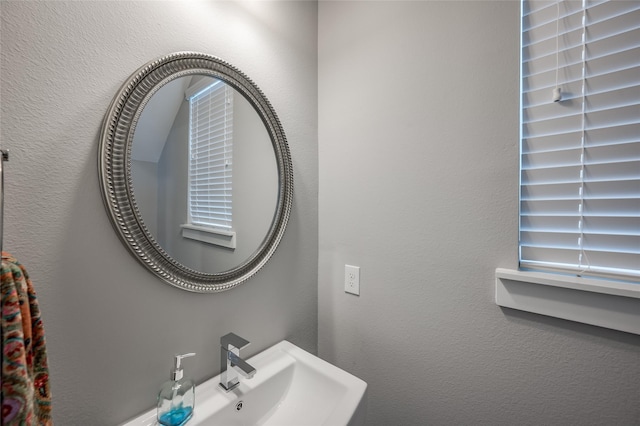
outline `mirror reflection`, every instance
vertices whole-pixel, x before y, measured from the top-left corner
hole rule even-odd
[[[223,81],[204,75],[189,75],[172,80],[152,95],[141,114],[135,129],[131,151],[131,169],[132,191],[136,206],[149,233],[169,255],[184,266],[203,273],[219,273],[233,269],[247,261],[261,245],[272,225],[278,201],[278,175],[277,162],[269,134],[259,115],[244,96]]]

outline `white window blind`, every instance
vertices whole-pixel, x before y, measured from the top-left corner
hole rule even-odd
[[[521,135],[520,267],[526,269],[557,270],[581,275],[610,276],[636,281],[640,278],[640,1],[534,1],[522,0]],[[551,97],[556,84],[561,87],[561,102],[554,102]]]
[[[218,80],[189,98],[190,108],[190,132],[189,147],[190,151],[189,172],[189,224],[226,229],[232,229],[232,141],[233,119],[233,89]]]

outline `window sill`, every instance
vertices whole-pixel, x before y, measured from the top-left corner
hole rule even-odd
[[[220,246],[227,248],[234,249],[236,248],[236,233],[232,231],[204,227],[188,224],[181,225],[182,231],[182,237],[195,240],[209,244]]]
[[[571,277],[539,272],[529,272],[497,268],[495,273],[496,279],[496,305],[579,322],[640,335],[640,285],[577,277]]]

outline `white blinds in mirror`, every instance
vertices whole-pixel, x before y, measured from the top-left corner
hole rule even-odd
[[[520,263],[522,268],[553,269],[587,275],[612,275],[637,280],[640,276],[640,1],[530,1],[524,0],[522,10],[521,139]],[[562,101],[553,103],[552,95],[557,83],[561,88]]]
[[[233,122],[233,89],[219,80],[189,98],[190,106],[190,131],[189,196],[189,224],[232,229],[232,144]]]

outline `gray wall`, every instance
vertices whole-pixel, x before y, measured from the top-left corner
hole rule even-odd
[[[218,337],[232,330],[251,341],[247,356],[286,338],[315,353],[317,340],[317,4],[305,2],[1,2],[1,46],[2,108],[0,144],[12,153],[6,167],[4,247],[27,266],[37,290],[47,336],[54,403],[54,420],[57,425],[114,425],[154,405],[158,388],[168,376],[174,352],[196,351],[198,356],[184,364],[198,382],[219,373]],[[284,126],[294,159],[295,191],[291,221],[277,254],[255,278],[231,291],[207,296],[180,291],[159,281],[128,253],[111,227],[100,196],[97,171],[98,139],[103,117],[116,91],[132,72],[149,60],[171,52],[184,50],[203,51],[223,58],[249,75],[270,99]]]
[[[368,425],[640,425],[640,336],[498,308],[493,301],[495,267],[517,268],[518,162],[518,80],[519,2],[319,2],[319,152],[320,170],[319,201],[319,355],[356,374],[369,383]],[[361,266],[361,297],[343,293],[344,263]]]
[[[131,176],[133,183],[133,187],[137,190],[135,194],[137,207],[141,213],[145,224],[151,235],[158,236],[158,199],[160,191],[158,189],[158,163],[149,161],[131,159]]]

